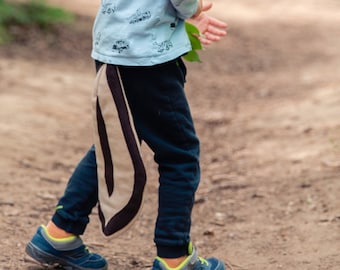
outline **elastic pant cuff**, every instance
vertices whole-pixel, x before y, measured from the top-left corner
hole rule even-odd
[[[185,246],[157,246],[157,256],[163,258],[176,258],[188,255],[188,245],[183,245]]]
[[[53,223],[58,227],[61,229],[65,230],[67,232],[71,233],[75,235],[81,235],[84,233],[87,224],[82,224],[79,222],[75,222],[68,220],[66,220],[57,213],[55,213],[52,218]]]

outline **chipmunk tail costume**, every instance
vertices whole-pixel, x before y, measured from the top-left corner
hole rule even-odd
[[[143,194],[146,181],[146,174],[140,152],[140,143],[135,130],[131,114],[121,80],[118,68],[115,66],[106,64],[102,66],[97,74],[93,99],[93,114],[95,126],[95,144],[97,161],[98,179],[99,216],[102,224],[102,230],[105,235],[111,235],[121,231],[129,225],[136,217],[141,207],[143,199]]]

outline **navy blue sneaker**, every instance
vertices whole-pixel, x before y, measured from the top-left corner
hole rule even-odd
[[[190,242],[189,247],[189,255],[178,267],[174,268],[170,268],[162,258],[158,257],[155,258],[153,265],[152,270],[170,270],[174,269],[179,270],[224,270],[226,269],[225,265],[221,260],[214,258],[202,259],[204,258],[199,257],[196,250],[192,245]]]
[[[46,227],[42,225],[38,229],[36,233],[26,247],[26,253],[35,260],[46,265],[58,265],[68,270],[107,270],[107,261],[101,256],[94,253],[90,253],[87,247],[83,243],[80,237],[73,236],[61,240],[50,237],[47,232]]]

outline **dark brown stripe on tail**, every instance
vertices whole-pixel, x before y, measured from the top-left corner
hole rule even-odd
[[[107,189],[109,196],[111,196],[113,192],[114,188],[113,170],[114,170],[111,153],[108,137],[105,124],[101,110],[99,101],[97,96],[96,105],[96,111],[97,123],[98,133],[104,160],[105,178]]]

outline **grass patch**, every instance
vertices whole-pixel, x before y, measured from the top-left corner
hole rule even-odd
[[[0,0],[0,44],[5,43],[10,41],[14,38],[11,33],[11,27],[16,26],[28,28],[31,27],[37,27],[43,30],[47,31],[52,28],[56,25],[62,23],[69,23],[73,21],[74,17],[72,14],[60,8],[50,6],[42,0],[31,0],[26,2],[20,3],[16,3]]]

